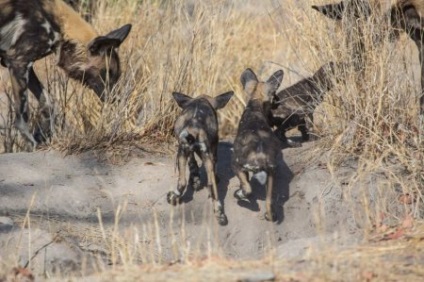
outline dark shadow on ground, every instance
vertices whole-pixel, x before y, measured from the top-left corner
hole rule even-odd
[[[228,142],[220,142],[218,145],[218,151],[216,171],[219,198],[223,204],[224,200],[227,194],[229,182],[234,175],[231,169],[232,143]],[[201,191],[206,187],[207,181],[207,177],[205,169],[199,158],[197,158],[198,162],[200,166],[199,170],[201,182],[201,189],[195,191],[189,184],[181,199],[181,203],[187,203],[193,200],[197,191]]]
[[[286,138],[288,139],[285,141],[280,140],[281,147],[279,147],[283,150],[287,148],[303,147],[302,146],[302,144],[306,141],[303,141],[302,136],[291,136]]]
[[[219,176],[218,191],[220,200],[223,205],[228,192],[228,188],[230,181],[230,179],[234,177],[234,174],[231,168],[231,162],[233,151],[233,144],[229,142],[220,142],[218,146],[218,152],[217,175]],[[225,205],[224,210],[225,212]]]
[[[284,219],[284,204],[288,201],[290,193],[289,189],[289,185],[293,177],[293,173],[289,168],[283,158],[281,152],[278,157],[279,161],[275,172],[273,192],[273,203],[274,211],[276,214],[276,223],[281,224]],[[251,177],[250,181],[252,189],[252,195],[249,200],[249,202],[245,201],[238,201],[238,204],[242,207],[247,208],[255,212],[261,211],[265,214],[266,186],[259,183],[259,182],[255,177]],[[261,200],[261,203],[258,203],[257,200]],[[262,208],[259,208],[261,204]]]

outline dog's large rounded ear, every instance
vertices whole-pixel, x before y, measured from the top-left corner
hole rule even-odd
[[[132,26],[131,24],[127,24],[117,29],[112,31],[106,35],[104,36],[111,39],[118,39],[121,44],[126,38],[131,30]]]
[[[246,86],[249,82],[253,82],[257,83],[258,81],[256,74],[254,73],[252,69],[248,68],[241,74],[240,81],[243,87],[243,89],[246,89]]]
[[[172,94],[179,107],[184,108],[186,107],[187,103],[191,101],[193,98],[187,95],[177,92],[173,92]]]
[[[331,4],[319,6],[317,5],[313,5],[312,8],[318,11],[327,17],[332,19],[335,20],[341,20],[343,16],[343,13],[345,9],[345,6],[343,2],[341,2],[337,4]]]
[[[111,32],[104,36],[99,36],[92,40],[88,45],[88,49],[91,55],[98,55],[103,54],[111,49],[118,48],[128,35],[132,27],[129,23]]]
[[[91,55],[100,55],[105,53],[110,50],[114,49],[120,45],[120,41],[118,39],[114,39],[108,38],[104,36],[100,36],[92,40],[88,45],[88,49]]]
[[[283,70],[278,70],[266,81],[268,88],[268,94],[272,96],[277,90],[280,86],[283,79],[284,74]]]
[[[229,101],[234,94],[234,92],[232,91],[230,91],[219,95],[214,98],[214,105],[213,105],[215,109],[220,109],[226,106]]]

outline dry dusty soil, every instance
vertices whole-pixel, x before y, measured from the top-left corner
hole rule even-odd
[[[274,196],[278,210],[278,221],[272,224],[264,219],[264,190],[257,182],[254,186],[255,200],[246,205],[237,202],[233,195],[239,184],[230,167],[232,148],[231,142],[220,142],[218,168],[220,197],[224,203],[229,222],[227,226],[219,226],[211,213],[211,202],[207,188],[196,192],[189,188],[184,195],[182,205],[173,209],[166,201],[166,193],[175,187],[177,181],[174,157],[146,154],[132,157],[124,163],[114,164],[110,161],[101,161],[102,155],[91,152],[78,155],[64,156],[57,152],[45,151],[30,153],[0,154],[0,262],[18,262],[21,266],[29,267],[36,276],[45,277],[57,272],[62,274],[70,272],[89,274],[96,270],[106,268],[112,263],[123,264],[131,260],[136,263],[157,261],[164,262],[173,262],[185,260],[194,255],[205,255],[217,252],[230,259],[243,260],[260,259],[272,252],[278,258],[301,258],[310,251],[325,248],[328,243],[343,248],[360,242],[364,216],[359,212],[364,193],[349,186],[349,179],[355,169],[354,165],[342,164],[336,174],[331,175],[326,164],[326,155],[312,142],[303,144],[302,148],[285,148],[278,168]],[[373,190],[379,175],[363,184],[371,204],[377,192]]]

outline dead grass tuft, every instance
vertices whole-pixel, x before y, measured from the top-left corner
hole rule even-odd
[[[287,260],[283,258],[265,258],[261,260],[243,261],[228,260],[220,256],[210,256],[182,262],[177,261],[165,264],[147,263],[139,265],[126,265],[117,267],[113,270],[106,271],[89,277],[104,281],[204,281],[261,281],[267,279],[278,281],[395,281],[406,280],[415,281],[423,276],[422,264],[424,260],[423,252],[424,246],[424,227],[423,222],[415,222],[413,227],[404,228],[400,226],[395,228],[403,228],[404,232],[402,236],[388,238],[384,239],[381,234],[376,236],[372,242],[361,244],[355,247],[340,248],[332,245],[324,246],[320,250],[311,245],[307,256],[294,260]]]

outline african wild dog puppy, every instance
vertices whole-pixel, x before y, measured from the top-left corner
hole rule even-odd
[[[9,69],[14,97],[15,125],[22,134],[34,147],[51,134],[50,118],[52,107],[47,94],[32,68],[34,62],[52,53],[56,53],[58,64],[70,77],[79,81],[93,90],[104,101],[104,90],[110,90],[117,81],[120,75],[120,64],[116,49],[124,41],[131,29],[131,25],[126,25],[103,36],[99,36],[92,27],[86,22],[69,6],[61,0],[0,0],[0,58],[1,64]],[[29,88],[39,102],[43,120],[41,125],[33,136],[28,125],[29,114],[27,89]]]
[[[275,72],[266,82],[259,82],[254,72],[250,69],[246,69],[241,76],[241,83],[246,93],[250,98],[240,120],[237,134],[234,143],[234,151],[232,159],[232,167],[235,174],[239,179],[241,188],[235,191],[234,196],[239,200],[247,200],[251,196],[252,190],[249,181],[249,172],[253,173],[259,180],[262,175],[263,185],[266,181],[266,210],[265,219],[275,222],[276,218],[272,205],[272,195],[274,176],[280,152],[280,143],[268,123],[269,99],[273,96],[280,85],[283,77],[283,70]]]
[[[271,114],[269,118],[271,125],[277,127],[275,132],[280,140],[292,147],[297,147],[301,144],[287,138],[285,134],[287,130],[297,127],[301,133],[303,142],[309,140],[309,131],[313,122],[313,113],[317,105],[323,100],[324,94],[330,90],[333,86],[331,78],[334,74],[335,63],[331,62],[324,65],[310,77],[306,78],[287,88],[282,90],[275,95],[272,100],[272,105]],[[305,117],[309,119],[307,124]]]
[[[220,225],[226,225],[228,222],[227,217],[224,212],[223,206],[219,199],[215,173],[215,167],[217,160],[217,148],[219,139],[218,134],[218,121],[216,111],[224,107],[228,102],[234,93],[231,91],[213,98],[207,95],[203,95],[193,98],[180,93],[174,92],[173,96],[177,103],[183,110],[181,114],[176,120],[174,128],[174,133],[177,138],[179,143],[177,157],[177,163],[179,175],[177,189],[168,192],[167,197],[168,204],[176,205],[179,201],[187,186],[186,175],[186,168],[187,160],[190,173],[189,182],[193,189],[197,190],[200,186],[199,168],[195,158],[195,153],[200,157],[207,173],[207,185],[211,193],[214,206],[215,215]]]
[[[389,31],[390,39],[394,40],[398,38],[402,30],[413,40],[417,47],[419,52],[419,60],[421,67],[421,82],[420,113],[424,116],[424,18],[424,1],[420,0],[400,0],[389,2],[394,4],[384,13],[383,23],[389,23],[376,28],[378,29],[373,33],[377,35],[373,44],[380,44],[382,37],[378,34],[384,34],[384,28],[391,27]],[[341,20],[345,18],[350,22],[354,24],[358,28],[349,28],[347,32],[350,34],[352,31],[357,30],[355,34],[356,45],[357,47],[354,56],[361,59],[365,54],[363,39],[361,34],[361,30],[358,19],[362,19],[366,20],[370,19],[374,9],[380,9],[384,1],[377,0],[373,1],[365,0],[348,0],[337,3],[320,6],[315,5],[311,7],[332,19],[337,20]],[[353,39],[353,36],[348,37]]]

